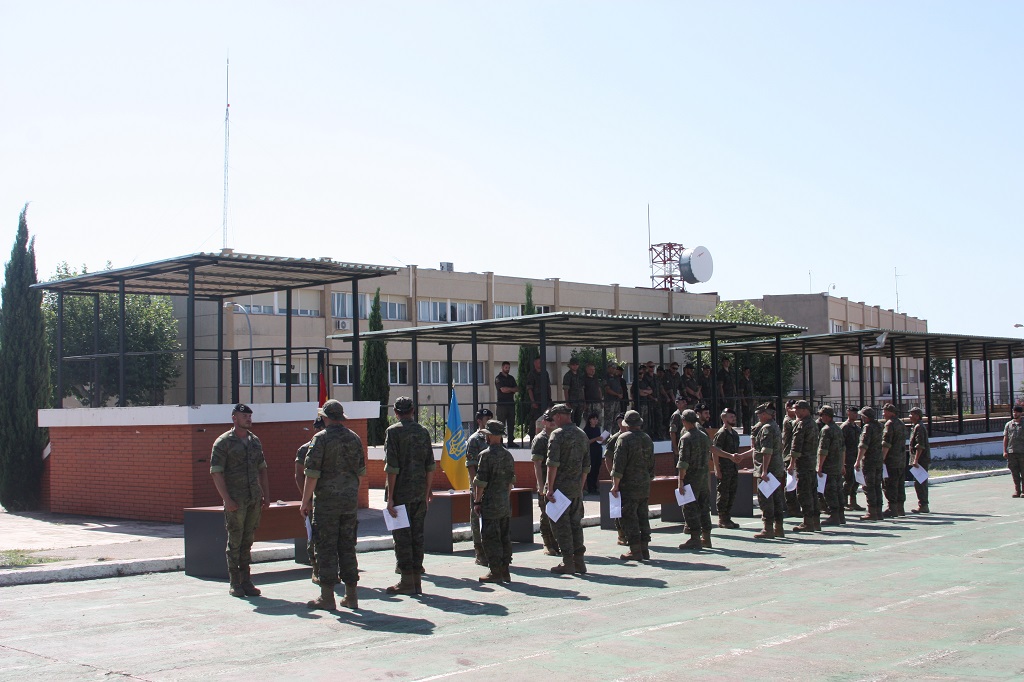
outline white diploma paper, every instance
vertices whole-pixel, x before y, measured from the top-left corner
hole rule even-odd
[[[545,510],[552,523],[557,521],[571,504],[570,499],[564,495],[561,491],[556,489],[554,493],[555,501],[547,503]]]
[[[820,495],[824,493],[827,477],[827,474],[817,474],[817,491]]]
[[[887,479],[889,476],[887,468],[885,464],[883,464],[882,475],[882,479]]]
[[[307,534],[307,542],[311,541],[312,537],[312,530],[310,518],[309,516],[306,516],[304,520],[305,522],[305,526]]]
[[[613,519],[622,517],[622,509],[621,492],[617,496],[609,492],[609,517]]]
[[[929,476],[928,471],[922,467],[918,466],[913,466],[910,471],[915,479],[919,484],[923,483],[928,480]]]
[[[608,439],[610,435],[609,431],[606,430],[602,432],[600,437],[602,442],[606,441]]]
[[[796,491],[798,482],[798,476],[794,474],[787,473],[786,492],[792,492]]]
[[[780,482],[773,474],[769,473],[767,481],[761,481],[758,485],[758,490],[766,497],[770,497],[779,486]]]
[[[680,507],[697,500],[690,485],[684,485],[684,493],[680,495],[678,488],[675,491],[675,496]]]
[[[854,474],[855,479],[858,484],[862,485],[866,485],[866,480],[862,469],[855,469]]]
[[[405,505],[399,505],[394,508],[397,513],[397,517],[393,518],[385,507],[383,514],[387,530],[392,531],[410,527],[410,524],[406,507]]]

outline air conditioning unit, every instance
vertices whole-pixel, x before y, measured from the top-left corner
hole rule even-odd
[[[440,270],[446,272],[454,272],[454,267],[452,262],[440,262]]]
[[[335,322],[336,330],[341,330],[343,331],[348,329],[349,324],[348,320],[342,319],[337,319]]]

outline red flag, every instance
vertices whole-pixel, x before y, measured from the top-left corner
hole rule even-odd
[[[318,373],[318,404],[322,407],[329,398],[328,388],[326,379],[327,369],[327,353],[324,351],[319,351],[317,355]]]

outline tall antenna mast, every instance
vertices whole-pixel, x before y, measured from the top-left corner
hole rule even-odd
[[[229,95],[229,76],[230,62],[228,57],[226,63],[226,85],[225,130],[223,198],[222,235],[223,239],[222,248],[228,248],[228,203],[229,149],[230,131],[229,114],[230,110]]]
[[[652,251],[651,228],[650,225],[650,206],[648,202],[647,211],[647,220],[649,243],[649,253],[653,252]],[[653,256],[650,261],[651,269],[651,286],[653,289],[655,285],[654,262]]]

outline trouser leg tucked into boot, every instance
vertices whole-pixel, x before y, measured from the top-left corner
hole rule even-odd
[[[410,572],[402,572],[400,582],[395,585],[391,586],[386,589],[386,594],[399,594],[406,595],[419,594],[416,590],[416,586],[418,578],[417,574]]]
[[[776,538],[785,538],[785,534],[784,525],[783,519],[779,518],[774,521],[774,534]]]
[[[813,532],[814,528],[814,518],[806,515],[803,518],[803,522],[797,525],[792,528],[792,532],[798,533],[805,532]]]
[[[317,599],[307,602],[307,608],[331,611],[336,610],[336,604],[333,584],[327,584],[321,579],[320,589],[321,593]]]
[[[702,549],[701,533],[693,533],[691,532],[689,540],[685,543],[679,545],[679,549],[688,550],[693,550],[698,551]]]
[[[241,587],[246,597],[261,596],[261,591],[252,583],[250,566],[247,564],[240,567]]]
[[[701,537],[702,548],[712,548],[711,535],[711,531],[703,531]]]
[[[775,536],[772,521],[763,518],[763,530],[753,536],[756,539],[774,539]]]
[[[485,583],[500,583],[503,576],[503,569],[501,565],[497,563],[491,563],[489,566],[489,570],[487,574],[479,578],[479,581]]]
[[[630,552],[620,555],[620,559],[624,561],[644,561],[642,546],[637,543],[630,544]]]
[[[237,569],[229,568],[229,581],[230,579],[229,595],[236,597],[244,597],[245,593],[241,585],[240,571]]]
[[[347,608],[354,609],[358,609],[357,584],[355,583],[345,583],[345,595],[341,601],[341,605]]]
[[[587,574],[587,569],[584,558],[584,552],[578,552],[573,556],[574,564],[574,569],[577,574]]]

